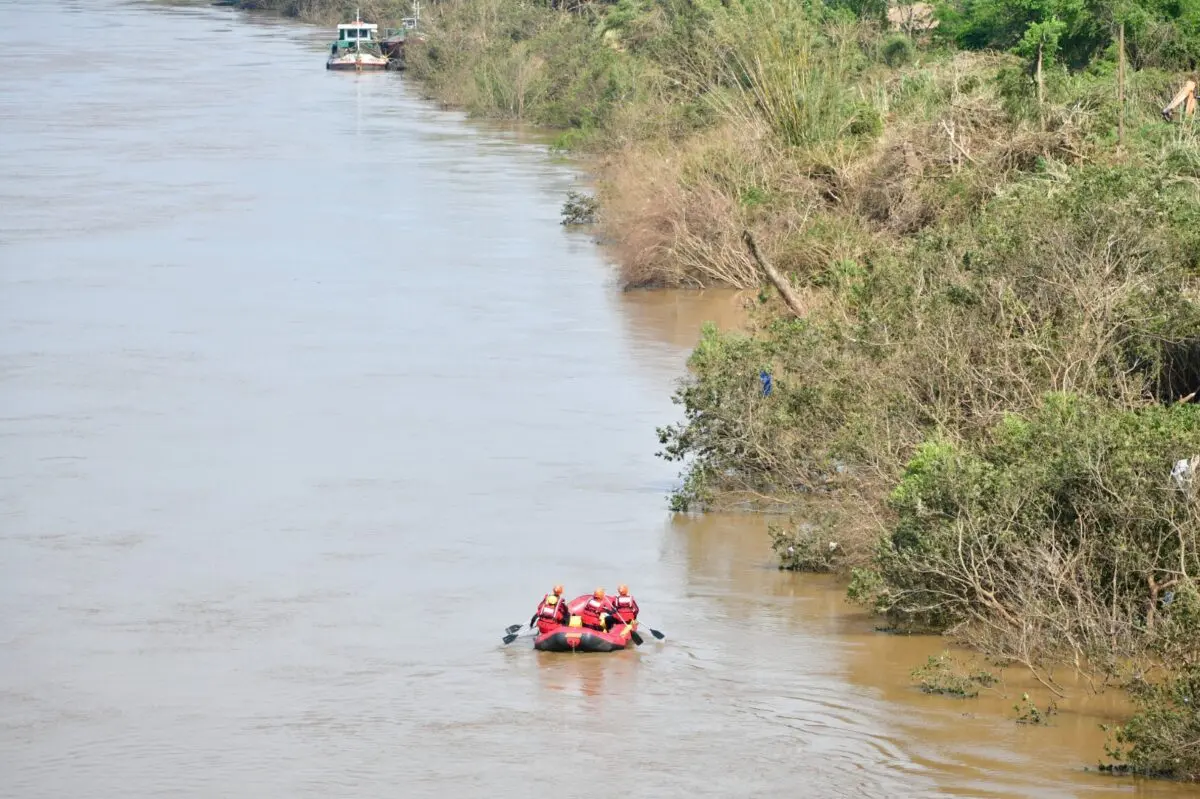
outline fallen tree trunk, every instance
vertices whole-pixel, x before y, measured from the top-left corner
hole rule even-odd
[[[798,317],[804,317],[804,310],[799,298],[794,291],[789,281],[761,257],[753,237],[748,230],[744,230],[742,237],[753,259],[779,293],[792,312]]]

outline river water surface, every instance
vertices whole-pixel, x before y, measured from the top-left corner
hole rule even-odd
[[[589,238],[560,228],[557,209],[580,175],[516,132],[474,125],[422,101],[400,75],[333,75],[322,68],[329,33],[218,8],[93,0],[0,0],[0,45],[9,55],[0,79],[0,794],[13,797],[146,797],[725,796],[980,797],[1185,796],[1186,787],[1106,779],[1084,769],[1101,755],[1101,722],[1120,710],[1112,695],[1067,703],[1049,727],[1017,726],[1011,706],[1025,687],[1017,675],[982,701],[931,700],[912,689],[907,673],[942,644],[878,634],[828,580],[774,571],[760,518],[671,518],[663,501],[676,469],[655,458],[655,427],[677,418],[669,396],[702,320],[736,318],[734,296],[622,293]],[[560,580],[576,593],[626,580],[666,641],[614,656],[541,656],[524,639],[503,648],[502,627],[527,620],[539,595]]]

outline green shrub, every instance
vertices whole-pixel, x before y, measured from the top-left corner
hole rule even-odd
[[[1176,614],[1164,601],[1165,589],[1191,587],[1190,575],[1200,573],[1195,534],[1200,515],[1194,492],[1180,490],[1167,478],[1176,461],[1200,453],[1200,407],[1194,404],[1124,410],[1108,409],[1098,400],[1072,395],[1049,395],[1037,410],[1026,417],[1009,416],[975,447],[932,441],[919,449],[889,501],[898,518],[893,533],[880,547],[874,564],[882,591],[874,599],[890,611],[947,626],[969,622],[1012,636],[995,640],[1005,654],[1027,661],[1078,655],[1105,662],[1144,650]],[[1022,649],[1004,650],[1018,640]]]
[[[917,50],[908,36],[897,35],[889,38],[885,43],[882,50],[882,57],[887,65],[894,68],[909,65],[915,58]]]

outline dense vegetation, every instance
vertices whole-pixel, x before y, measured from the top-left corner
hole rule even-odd
[[[399,20],[411,14],[411,0],[216,0],[217,4],[234,6],[251,11],[266,11],[314,23],[329,24],[353,21],[356,10],[361,11],[363,19],[381,24],[398,25]]]
[[[1114,735],[1111,754],[1133,772],[1188,778],[1200,777],[1200,615],[1197,476],[1200,428],[1200,146],[1194,117],[1164,121],[1159,113],[1200,59],[1200,3],[1196,0],[954,0],[936,8],[936,26],[921,7],[890,7],[882,0],[624,0],[609,4],[565,0],[446,0],[424,10],[425,46],[411,48],[408,67],[434,97],[481,115],[515,117],[562,130],[561,145],[594,154],[601,183],[600,221],[629,286],[730,286],[759,290],[749,331],[705,330],[678,396],[685,419],[660,431],[664,456],[685,464],[675,508],[699,510],[748,500],[786,506],[805,522],[774,530],[775,545],[786,568],[846,569],[852,597],[903,623],[952,631],[985,650],[1028,666],[1056,693],[1053,668],[1061,663],[1125,683],[1142,709]],[[784,304],[744,245],[747,231],[789,282],[800,306]],[[309,16],[351,13],[355,4],[316,0],[264,0],[258,3]],[[383,23],[408,13],[408,3],[363,1],[363,11]]]

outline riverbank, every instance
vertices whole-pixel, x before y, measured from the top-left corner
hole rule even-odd
[[[478,115],[516,118],[561,130],[560,145],[593,156],[600,166],[600,229],[613,244],[624,282],[631,287],[728,285],[761,290],[748,335],[707,328],[692,358],[693,378],[677,395],[685,421],[660,430],[665,455],[686,467],[672,503],[681,512],[749,504],[781,506],[805,521],[775,531],[776,551],[787,568],[840,571],[852,577],[851,596],[889,618],[891,624],[949,631],[992,655],[1026,666],[1056,692],[1053,670],[1065,662],[1127,685],[1144,705],[1113,742],[1136,772],[1177,777],[1200,776],[1200,723],[1189,708],[1200,682],[1197,504],[1189,460],[1200,453],[1200,310],[1196,277],[1200,274],[1200,147],[1194,122],[1164,122],[1158,114],[1186,75],[1195,20],[1145,9],[1114,24],[1075,10],[1070,18],[1031,19],[1000,7],[944,15],[932,31],[917,17],[890,27],[869,3],[822,7],[785,2],[739,5],[623,2],[556,9],[502,0],[442,3],[422,18],[429,42],[409,54],[409,71],[435,98]],[[747,232],[786,280],[789,298],[770,288],[743,235]],[[343,6],[314,1],[263,4],[316,21]],[[362,7],[382,23],[407,14],[407,3]]]

